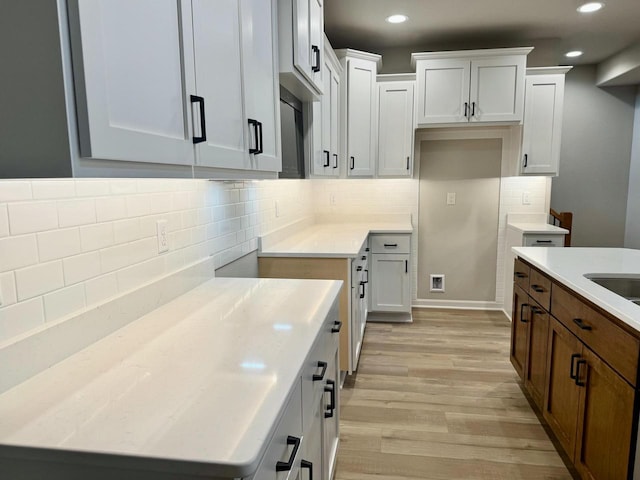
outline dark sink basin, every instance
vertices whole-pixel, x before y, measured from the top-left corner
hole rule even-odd
[[[640,305],[640,277],[622,276],[600,276],[593,274],[595,275],[585,275],[588,279],[620,296],[621,296],[629,300],[638,305]]]

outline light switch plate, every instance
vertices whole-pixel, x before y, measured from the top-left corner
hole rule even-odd
[[[456,193],[454,192],[450,192],[448,193],[447,194],[447,205],[455,205],[456,203]]]

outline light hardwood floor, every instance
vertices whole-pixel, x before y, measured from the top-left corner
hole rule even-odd
[[[519,387],[518,378],[509,361],[510,322],[501,312],[463,311],[422,309],[414,311],[414,324],[368,324],[357,374],[348,377],[341,392],[341,441],[335,480],[463,479],[519,480],[557,479],[568,480],[572,478]]]

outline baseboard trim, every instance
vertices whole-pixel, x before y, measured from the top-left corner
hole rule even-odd
[[[472,310],[490,310],[503,311],[503,306],[502,302],[492,301],[471,301],[449,300],[440,300],[418,299],[413,301],[412,308],[434,308],[449,309]]]

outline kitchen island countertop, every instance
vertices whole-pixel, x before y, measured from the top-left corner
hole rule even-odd
[[[512,247],[513,251],[517,256],[533,265],[551,277],[616,317],[636,331],[640,332],[640,307],[625,298],[614,293],[590,280],[584,275],[591,275],[604,277],[619,275],[623,276],[640,277],[640,250],[617,248],[585,248],[581,247],[559,248],[524,247]]]
[[[0,461],[17,455],[24,459],[79,464],[95,462],[106,467],[230,478],[247,476],[255,471],[308,354],[340,290],[342,282],[323,280],[287,280],[232,278],[216,278],[203,284],[0,395]]]

